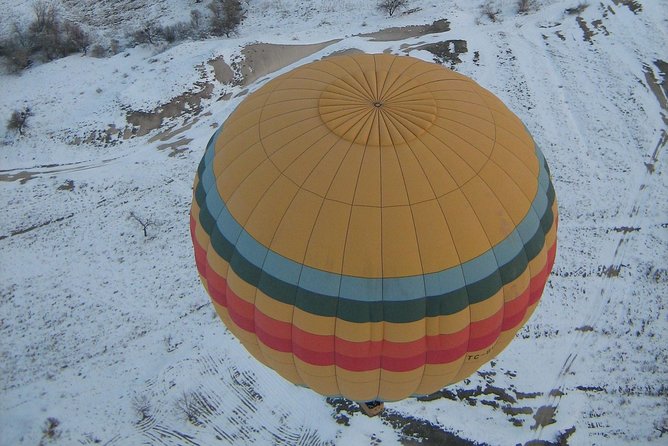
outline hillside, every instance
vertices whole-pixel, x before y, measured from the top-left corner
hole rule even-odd
[[[59,0],[61,15],[80,24],[105,48],[118,38],[124,49],[100,58],[78,54],[30,67],[19,74],[0,73],[0,203],[5,210],[0,227],[0,444],[303,445],[569,444],[576,445],[665,444],[668,439],[668,209],[665,150],[668,139],[668,0],[599,0],[578,11],[576,0],[543,0],[527,14],[517,14],[515,1],[499,1],[495,22],[481,13],[481,2],[410,0],[410,12],[387,17],[375,9],[376,1],[330,0],[249,0],[245,20],[233,36],[129,46],[127,34],[151,20],[167,25],[188,20],[191,8],[205,13],[206,5],[184,0],[124,1]],[[313,60],[346,51],[387,52],[435,61],[473,78],[504,101],[523,121],[549,161],[560,210],[558,259],[538,309],[507,350],[469,379],[429,397],[387,404],[384,417],[367,418],[352,406],[291,385],[252,358],[219,321],[197,276],[188,227],[193,178],[207,141],[241,100],[276,75]],[[0,29],[7,36],[13,22],[29,20],[32,1],[1,1]],[[11,113],[28,106],[32,113],[23,136],[5,127]]]

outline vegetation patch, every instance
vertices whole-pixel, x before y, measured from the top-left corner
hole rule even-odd
[[[592,38],[596,33],[589,28],[586,21],[580,16],[576,17],[577,22],[583,32],[583,40],[591,44],[593,44],[593,42]]]
[[[14,24],[9,37],[0,42],[0,56],[4,57],[7,69],[12,73],[17,73],[32,65],[36,60],[46,62],[63,57],[76,52],[86,53],[91,43],[91,37],[76,23],[62,20],[59,12],[54,5],[43,1],[38,1],[33,4],[33,20],[26,26],[18,24]]]
[[[47,62],[79,52],[86,55],[90,49],[90,55],[97,58],[118,54],[123,47],[118,39],[111,39],[107,47],[100,42],[94,43],[92,37],[77,23],[61,19],[61,12],[54,4],[39,0],[32,5],[33,19],[27,26],[15,23],[8,38],[0,41],[0,55],[4,60],[9,73],[18,73],[38,62]],[[189,20],[164,26],[154,20],[147,20],[141,26],[128,32],[126,36],[127,45],[134,46],[143,44],[154,45],[162,43],[170,44],[187,39],[199,40],[210,37],[231,36],[247,16],[240,0],[212,0],[207,6],[207,15],[203,14],[198,10],[191,10]]]
[[[534,415],[535,424],[531,428],[535,430],[539,427],[544,427],[548,425],[556,423],[555,415],[556,411],[556,406],[541,406]]]
[[[635,14],[637,14],[643,11],[642,5],[639,1],[633,0],[613,0],[613,1],[617,6],[622,5],[627,7]]]
[[[460,55],[468,52],[467,41],[463,40],[446,40],[446,41],[418,46],[413,49],[430,51],[434,56],[434,61],[437,63],[449,66],[452,70],[458,64],[462,62]]]
[[[565,12],[570,15],[579,15],[583,13],[589,6],[589,4],[585,2],[580,2],[577,6],[569,8],[566,9]]]
[[[33,116],[33,113],[29,107],[25,107],[22,109],[13,111],[7,124],[7,130],[18,132],[20,136],[24,135],[26,129],[29,127],[28,122],[29,118]]]

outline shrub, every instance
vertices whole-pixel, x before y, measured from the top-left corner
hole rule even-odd
[[[177,39],[177,27],[175,26],[166,26],[158,29],[159,33],[161,37],[162,38],[169,43],[174,43]]]
[[[4,57],[6,66],[9,72],[14,73],[18,73],[32,64],[30,45],[25,31],[15,24],[11,36],[0,43],[0,56]]]
[[[46,421],[44,426],[42,429],[42,440],[39,445],[43,444],[44,440],[54,440],[60,437],[60,431],[57,429],[60,424],[59,420],[53,417],[49,417]]]
[[[103,58],[107,55],[107,50],[100,44],[95,44],[91,49],[91,56],[97,58]]]
[[[89,35],[77,24],[72,22],[67,21],[64,25],[65,41],[64,46],[69,53],[80,51],[84,54],[86,54],[91,42]]]
[[[527,14],[533,10],[537,10],[538,6],[536,0],[517,0],[517,10],[518,14]]]
[[[133,44],[149,44],[154,45],[161,41],[165,41],[169,43],[173,43],[191,37],[193,33],[191,22],[180,22],[173,25],[161,26],[153,22],[146,22],[141,28],[134,31],[130,35]]]
[[[388,14],[391,17],[398,9],[406,7],[408,4],[408,0],[382,0],[377,3],[377,8],[381,11]]]
[[[68,21],[63,24],[54,5],[39,0],[33,6],[34,17],[27,28],[15,24],[9,37],[0,43],[1,48],[0,55],[5,57],[7,66],[10,72],[17,72],[29,67],[34,58],[49,61],[80,51],[85,54],[91,43],[89,35],[77,24]]]
[[[150,401],[146,395],[135,395],[132,399],[132,405],[133,409],[139,418],[139,423],[151,417],[152,408]]]
[[[578,15],[588,8],[589,4],[585,2],[581,2],[575,7],[569,8],[565,10],[566,13],[570,15]]]
[[[110,42],[110,49],[112,54],[118,54],[121,50],[121,48],[119,40],[115,39],[112,39]]]
[[[181,41],[195,36],[199,34],[194,30],[191,22],[180,22],[173,25],[164,27],[162,32],[162,36],[167,42],[172,43],[176,41]]]
[[[480,8],[481,14],[488,19],[493,22],[497,22],[499,20],[498,16],[501,11],[493,0],[487,0]]]
[[[20,110],[15,110],[12,114],[7,124],[7,129],[9,130],[18,132],[22,136],[24,135],[24,131],[29,127],[27,121],[33,114],[29,107],[25,107],[24,109]]]

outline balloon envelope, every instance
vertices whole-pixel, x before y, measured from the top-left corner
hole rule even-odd
[[[407,57],[387,55],[335,56],[294,69],[262,86],[243,101],[210,140],[196,175],[191,213],[191,232],[199,274],[221,319],[253,356],[292,382],[328,396],[341,396],[358,401],[380,400],[389,401],[430,393],[468,376],[506,347],[534,310],[551,269],[556,251],[557,205],[546,161],[522,123],[500,100],[468,78],[437,65]]]

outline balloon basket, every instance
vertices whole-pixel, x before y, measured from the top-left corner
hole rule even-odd
[[[371,401],[366,403],[362,402],[358,403],[364,414],[369,417],[373,417],[379,415],[384,409],[384,403],[379,401]]]

